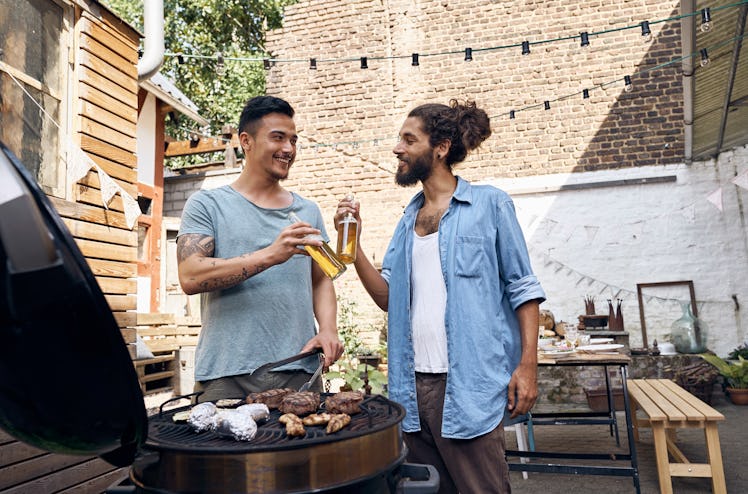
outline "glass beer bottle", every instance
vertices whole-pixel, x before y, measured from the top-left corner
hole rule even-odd
[[[337,255],[342,262],[349,264],[355,262],[357,250],[357,221],[350,212],[339,222],[337,229]],[[349,195],[345,198],[352,202],[353,196]]]
[[[344,263],[340,261],[331,247],[326,243],[321,235],[310,234],[306,237],[316,239],[322,241],[322,246],[303,245],[304,249],[309,253],[312,258],[320,267],[323,271],[331,280],[335,280],[347,269]],[[292,224],[302,221],[293,211],[287,215]]]

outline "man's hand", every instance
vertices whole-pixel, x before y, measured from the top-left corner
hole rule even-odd
[[[508,390],[508,408],[511,412],[511,418],[526,414],[533,406],[537,398],[537,365],[525,364],[520,363],[510,379]]]
[[[321,332],[307,342],[307,344],[302,348],[301,353],[312,350],[315,348],[321,348],[325,358],[324,365],[324,369],[327,369],[340,358],[344,350],[343,345],[335,334],[331,332]]]
[[[313,228],[310,224],[303,222],[297,222],[283,229],[273,243],[268,247],[274,254],[279,263],[285,262],[295,254],[309,255],[303,248],[304,245],[313,245],[320,246],[323,242],[318,238],[310,238],[309,235],[319,236],[321,232],[317,229]]]

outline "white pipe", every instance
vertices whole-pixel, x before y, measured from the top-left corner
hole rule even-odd
[[[138,79],[141,82],[148,79],[157,73],[163,63],[165,50],[164,37],[164,27],[163,0],[144,0],[144,53],[137,65]]]
[[[683,110],[684,126],[684,160],[685,164],[690,165],[692,161],[693,149],[693,129],[694,111],[695,83],[694,62],[691,54],[696,50],[695,35],[695,18],[691,16],[681,18],[681,30],[682,42],[681,51],[683,58],[682,63],[683,85],[683,96],[684,106]],[[696,4],[696,0],[681,0],[681,12],[694,12]]]

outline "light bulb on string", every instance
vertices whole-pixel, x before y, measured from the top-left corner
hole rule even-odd
[[[216,61],[216,65],[215,69],[218,76],[223,76],[225,72],[225,64],[223,54],[220,52],[216,52],[214,56],[215,56]]]
[[[544,101],[544,109],[546,110],[550,110],[551,107],[550,102],[551,101],[548,100]]]
[[[633,89],[631,78],[629,75],[625,75],[627,76],[624,76],[624,91],[627,92],[631,92]]]
[[[582,92],[583,98],[584,99],[589,99],[589,89],[584,88]]]
[[[270,70],[271,66],[271,62],[270,59],[266,59],[268,58],[264,59],[263,60],[263,66],[265,70]]]
[[[642,35],[644,42],[650,42],[652,38],[652,35],[649,23],[648,21],[643,21],[641,24],[641,29]]]
[[[177,53],[177,59],[179,64],[181,65],[185,63],[185,60],[182,52],[178,52],[180,53]]]
[[[711,19],[710,8],[705,8],[701,10],[701,26],[700,28],[702,32],[706,32],[710,31],[712,26]]]
[[[529,41],[523,41],[522,44],[522,55],[526,55],[530,54],[531,50],[530,49],[530,45]]]
[[[310,70],[316,70],[317,68],[317,62],[316,58],[310,58],[309,61],[310,64],[309,67]]]
[[[515,119],[515,110],[510,110],[509,113],[509,119]]]
[[[702,48],[700,51],[701,59],[700,63],[701,67],[705,67],[706,66],[710,63],[710,59],[706,48]]]
[[[467,61],[471,61],[473,60],[472,53],[472,48],[468,47],[469,48],[465,48],[465,56],[464,60]]]
[[[413,53],[412,56],[412,61],[411,65],[414,66],[419,66],[419,54],[417,53]]]
[[[587,32],[583,32],[581,33],[580,34],[580,44],[582,47],[589,46],[589,35]]]
[[[360,68],[363,69],[368,69],[368,61],[367,57],[361,57],[360,60]]]

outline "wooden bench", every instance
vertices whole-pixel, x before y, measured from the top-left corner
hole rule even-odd
[[[666,379],[632,379],[627,382],[631,405],[635,440],[639,440],[639,427],[652,427],[660,489],[661,493],[672,494],[672,477],[710,477],[712,481],[712,489],[715,494],[723,494],[727,492],[717,427],[719,421],[724,420],[724,416],[719,412],[670,380]],[[691,463],[676,445],[676,430],[685,428],[696,428],[704,430],[708,463]],[[670,462],[668,453],[673,457],[674,461]],[[637,416],[638,410],[644,413]]]

